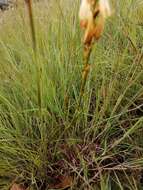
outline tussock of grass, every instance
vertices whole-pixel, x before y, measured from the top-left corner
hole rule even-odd
[[[75,111],[77,107],[79,95],[83,62],[82,61],[82,53],[81,34],[79,29],[78,16],[78,0],[73,3],[66,1],[61,1],[51,0],[48,5],[47,2],[34,4],[34,18],[36,30],[37,46],[37,59],[42,68],[41,83],[42,81],[41,92],[42,103],[41,114],[39,117],[39,106],[37,100],[37,73],[27,12],[25,8],[20,7],[16,10],[7,12],[4,18],[3,24],[0,27],[0,126],[0,189],[7,190],[13,180],[19,183],[25,183],[32,189],[49,189],[49,185],[55,180],[57,176],[70,175],[74,178],[74,184],[72,189],[123,189],[141,190],[142,186],[143,152],[142,130],[143,122],[143,47],[142,43],[143,35],[141,13],[137,11],[143,5],[138,1],[119,1],[114,7],[115,12],[113,17],[109,19],[103,37],[96,46],[93,52],[90,60],[92,67],[91,74],[86,86],[86,90],[83,99],[83,108],[79,110],[75,119]]]

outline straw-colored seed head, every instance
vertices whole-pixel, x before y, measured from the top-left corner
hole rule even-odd
[[[111,12],[110,7],[108,0],[82,0],[81,3],[79,12],[80,24],[81,28],[85,28],[84,43],[90,43],[93,38],[94,38],[97,40],[99,39],[104,29],[104,25],[106,17],[110,16]]]

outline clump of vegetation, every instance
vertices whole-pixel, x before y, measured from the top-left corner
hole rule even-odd
[[[20,6],[15,10],[5,13],[3,22],[0,27],[0,121],[0,189],[7,190],[15,183],[20,184],[29,189],[38,190],[69,188],[74,189],[99,189],[103,190],[110,189],[120,189],[141,190],[143,187],[142,183],[143,179],[143,143],[142,138],[143,128],[143,48],[142,41],[143,37],[141,8],[142,2],[129,0],[127,1],[121,0],[113,4],[115,12],[113,17],[108,20],[108,24],[102,38],[93,50],[90,60],[92,69],[85,88],[85,92],[82,98],[82,108],[77,110],[81,81],[81,76],[83,64],[81,37],[78,18],[79,1],[63,1],[52,0],[47,2],[38,2],[33,5],[36,36],[36,56],[33,48],[28,13],[26,8]],[[40,88],[36,87],[39,80]]]

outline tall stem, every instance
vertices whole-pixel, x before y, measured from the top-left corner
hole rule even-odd
[[[37,54],[37,49],[36,34],[35,28],[33,15],[32,4],[32,0],[25,0],[25,1],[27,5],[29,16],[30,24],[31,32],[33,47],[35,59],[37,70],[37,92],[38,102],[40,112],[42,108],[42,86],[41,81],[42,73],[42,69],[39,64]]]
[[[84,50],[83,55],[84,63],[84,67],[82,73],[82,78],[80,90],[79,101],[79,107],[81,106],[82,100],[84,93],[87,80],[90,70],[90,64],[89,62],[90,56],[92,49],[92,44],[91,42],[87,44],[84,44]]]

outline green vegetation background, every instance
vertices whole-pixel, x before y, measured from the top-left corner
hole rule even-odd
[[[48,184],[50,180],[49,175],[59,175],[68,173],[73,176],[75,182],[71,189],[81,189],[122,190],[126,189],[135,190],[141,190],[143,187],[141,183],[142,179],[143,157],[143,40],[143,4],[141,0],[121,0],[116,3],[113,1],[113,15],[107,22],[104,34],[101,40],[95,44],[90,61],[92,68],[87,84],[82,107],[76,116],[74,114],[77,107],[81,80],[81,75],[83,66],[82,55],[82,45],[81,41],[82,35],[79,26],[78,13],[79,1],[58,0],[50,0],[52,1],[35,3],[33,7],[34,11],[34,19],[36,31],[37,47],[36,57],[33,50],[28,15],[26,8],[19,6],[17,10],[8,11],[2,14],[2,18],[0,28],[0,189],[7,190],[13,180],[20,182],[26,182],[32,190],[48,189],[48,185],[44,189],[41,184]],[[80,164],[76,165],[68,158],[69,152],[77,152],[74,159],[80,161]],[[40,112],[38,103],[37,90],[41,94],[41,103],[42,107]],[[60,167],[55,165],[63,159],[64,165]],[[85,153],[77,148],[82,145],[86,149]],[[40,90],[37,89],[37,81],[40,85]],[[98,147],[93,150],[90,145]]]

